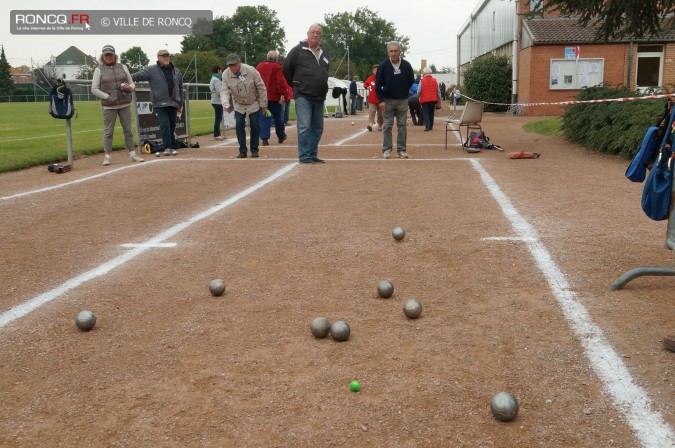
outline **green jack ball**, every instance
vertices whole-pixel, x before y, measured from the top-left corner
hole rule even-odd
[[[356,392],[360,391],[360,383],[357,381],[352,381],[350,384],[350,390],[354,392]]]

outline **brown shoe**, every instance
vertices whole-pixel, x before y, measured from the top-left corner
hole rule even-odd
[[[675,336],[673,335],[669,335],[664,338],[663,343],[664,348],[669,351],[674,352],[675,352]]]
[[[287,136],[283,136],[278,139],[279,144],[282,144],[286,139],[287,141]]]
[[[269,146],[269,144],[268,139],[262,139],[262,146]]]

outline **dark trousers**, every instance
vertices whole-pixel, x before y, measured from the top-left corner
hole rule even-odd
[[[250,130],[250,143],[251,153],[258,153],[259,149],[260,132],[259,115],[260,115],[258,111],[248,114]],[[239,152],[245,154],[247,153],[246,137],[246,133],[245,129],[246,125],[246,115],[235,111],[236,134],[239,145]]]
[[[423,110],[425,129],[433,129],[435,111],[436,109],[436,102],[426,102],[422,104],[422,110]]]
[[[213,107],[215,112],[214,131],[213,133],[215,138],[221,135],[221,127],[223,119],[223,108],[221,104],[212,104]]]
[[[165,149],[176,149],[176,144],[175,134],[176,122],[177,108],[173,107],[158,107],[153,109],[158,119],[160,127],[160,132]]]

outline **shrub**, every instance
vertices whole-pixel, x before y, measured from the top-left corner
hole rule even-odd
[[[662,116],[666,99],[580,104],[568,106],[563,116],[561,129],[565,138],[595,151],[618,155],[625,158],[631,158],[638,150],[647,128],[657,123]],[[583,89],[575,98],[580,101],[643,96],[644,94],[632,91],[623,87],[612,87],[605,85]]]
[[[466,95],[479,101],[498,103],[510,103],[511,97],[511,84],[512,70],[510,60],[504,56],[499,56],[492,54],[486,54],[472,61],[469,67],[464,71],[463,78],[464,85],[463,89]],[[506,111],[509,106],[499,106],[490,104],[486,104],[484,110],[493,112]]]

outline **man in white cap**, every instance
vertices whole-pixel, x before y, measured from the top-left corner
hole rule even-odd
[[[120,63],[112,45],[105,45],[99,58],[99,64],[95,70],[93,75],[91,92],[101,100],[103,110],[104,130],[103,144],[105,153],[103,166],[111,165],[111,158],[114,129],[118,115],[124,134],[125,148],[128,150],[131,160],[135,162],[144,162],[142,158],[136,155],[131,124],[131,93],[135,86],[127,67]]]
[[[150,85],[153,110],[159,121],[161,135],[165,150],[163,155],[177,155],[175,133],[177,115],[182,113],[183,89],[183,80],[179,70],[175,68],[171,62],[171,56],[167,49],[160,49],[157,54],[158,59],[157,64],[148,67],[132,75],[133,82],[148,81]]]

